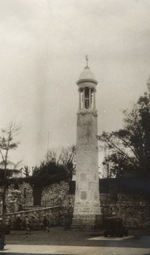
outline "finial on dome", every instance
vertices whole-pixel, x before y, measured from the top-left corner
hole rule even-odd
[[[85,56],[86,62],[86,67],[88,67],[88,59],[89,61],[88,55]]]

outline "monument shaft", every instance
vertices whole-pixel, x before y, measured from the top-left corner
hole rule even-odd
[[[77,115],[77,131],[76,154],[76,184],[75,199],[73,219],[73,226],[79,227],[80,226],[84,226],[90,228],[96,226],[96,220],[100,215],[99,187],[98,164],[98,151],[97,128],[97,112],[95,108],[95,95],[97,82],[93,74],[87,65],[84,70],[81,74],[78,82],[76,83],[79,87],[79,109]]]

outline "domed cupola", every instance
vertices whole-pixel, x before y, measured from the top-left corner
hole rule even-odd
[[[78,92],[79,90],[79,112],[83,111],[86,109],[91,110],[95,110],[95,98],[96,86],[98,83],[93,73],[89,67],[88,64],[88,57],[86,54],[86,66],[79,76],[79,80],[77,82],[78,88],[79,86]]]
[[[92,82],[97,85],[98,82],[97,82],[93,73],[89,67],[88,64],[81,73],[79,77],[79,80],[77,81],[77,85],[81,84],[79,83],[88,82]]]

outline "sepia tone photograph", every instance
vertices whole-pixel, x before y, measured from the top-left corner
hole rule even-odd
[[[144,0],[0,0],[0,91],[1,95],[0,110],[0,254],[9,255],[28,255],[34,254],[67,255],[150,255],[150,249],[150,14],[150,0]]]

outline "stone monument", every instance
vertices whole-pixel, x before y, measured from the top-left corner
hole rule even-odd
[[[77,227],[94,228],[96,224],[97,219],[100,218],[101,213],[100,212],[99,187],[98,164],[98,150],[97,127],[97,121],[96,98],[96,86],[98,82],[96,80],[88,65],[88,58],[86,55],[86,66],[80,76],[77,82],[79,95],[79,108],[77,114],[77,130],[76,153],[76,181],[75,200],[72,227]]]

